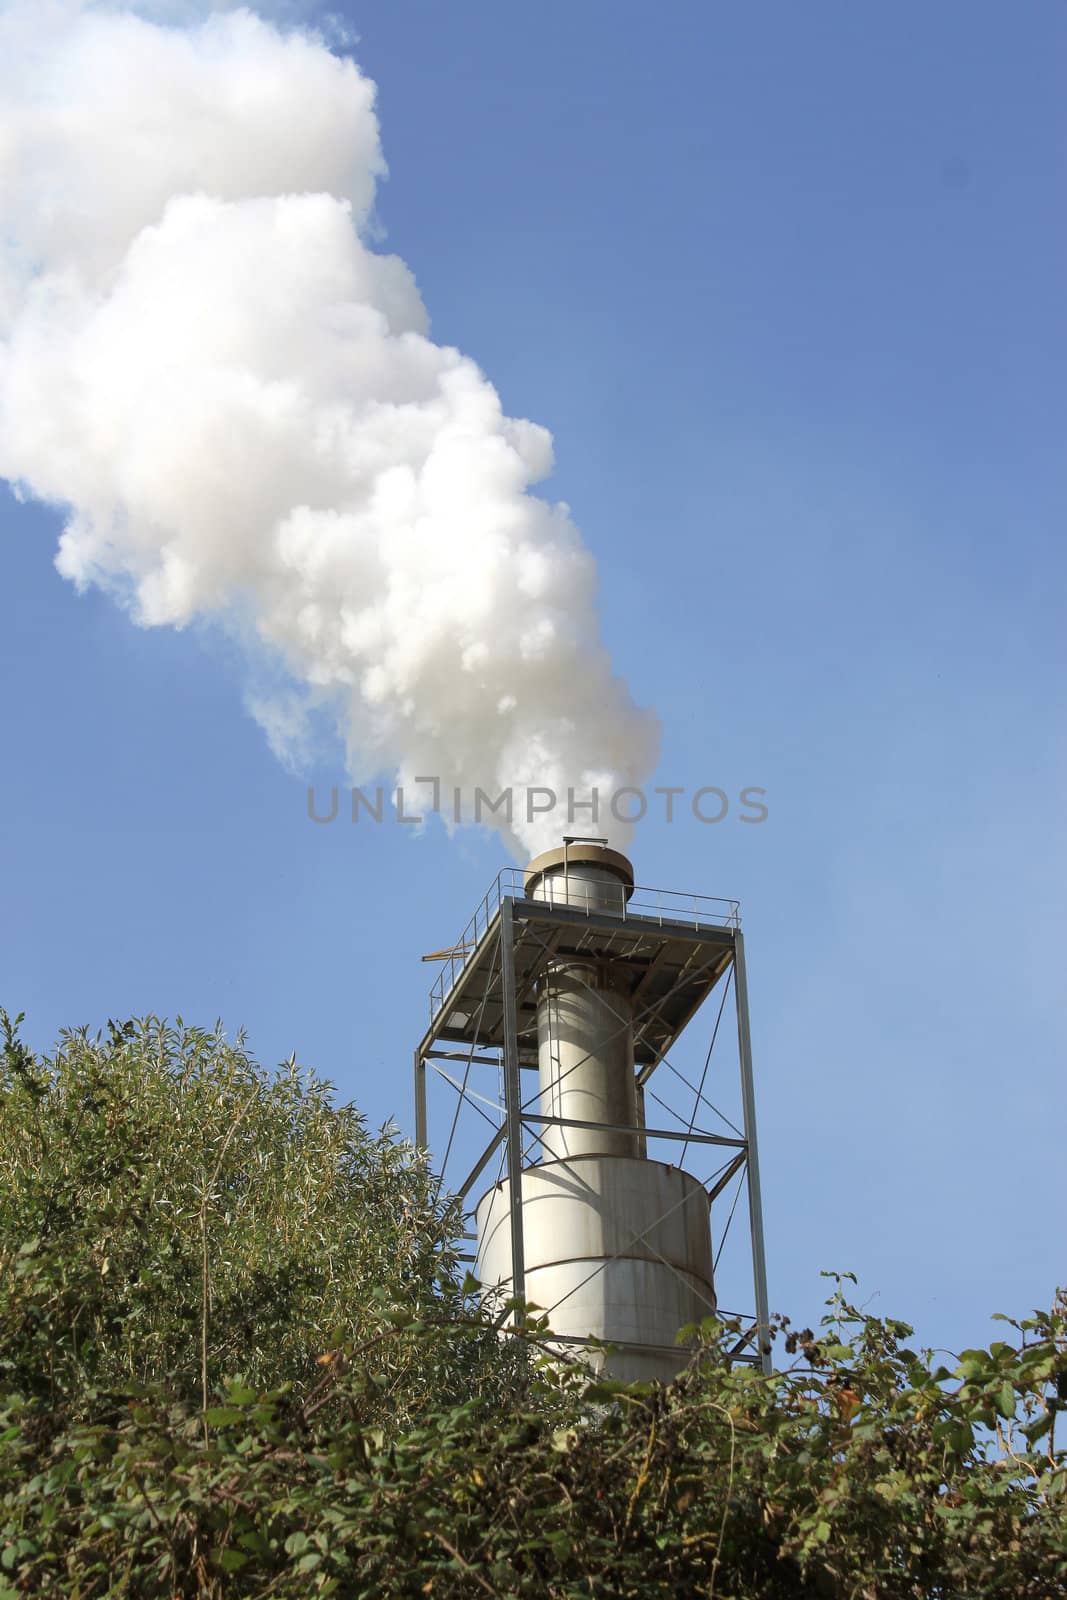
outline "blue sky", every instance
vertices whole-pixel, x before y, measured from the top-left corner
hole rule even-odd
[[[1064,120],[1060,71],[1067,19],[1060,4],[717,5],[378,3],[344,6],[361,65],[376,80],[389,177],[378,206],[388,245],[414,268],[437,337],[478,359],[510,411],[553,429],[558,468],[543,492],[567,501],[600,566],[602,624],[621,672],[664,722],[659,783],[766,788],[771,816],[763,826],[643,823],[632,849],[640,881],[741,898],[747,935],[772,1305],[803,1321],[818,1315],[821,1267],[854,1269],[873,1307],[914,1320],[922,1338],[953,1349],[991,1336],[987,1313],[1046,1303],[1064,1272],[1062,1245],[1064,786]],[[369,1114],[412,1129],[410,1065],[433,972],[418,956],[451,941],[506,856],[490,837],[307,822],[304,778],[282,770],[243,707],[244,669],[229,643],[199,628],[140,630],[101,593],[78,594],[53,571],[58,515],[2,500],[0,678],[5,759],[0,997],[41,1048],[64,1026],[146,1011],[243,1026],[265,1062],[298,1052]],[[327,751],[311,777],[337,782],[341,755]]]

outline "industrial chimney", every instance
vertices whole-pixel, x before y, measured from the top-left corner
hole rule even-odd
[[[687,1359],[675,1340],[679,1330],[716,1312],[710,1209],[713,1200],[736,1175],[747,1174],[756,1316],[739,1356],[767,1362],[767,1312],[742,942],[736,902],[635,889],[632,864],[603,840],[572,838],[533,859],[523,874],[502,873],[457,947],[439,955],[447,964],[431,998],[431,1028],[416,1053],[417,1139],[427,1143],[426,1070],[430,1065],[447,1081],[472,1105],[471,1069],[498,1063],[503,1081],[502,1121],[459,1192],[471,1197],[498,1149],[503,1170],[473,1202],[476,1275],[485,1288],[515,1295],[545,1310],[555,1341],[617,1378],[669,1380]],[[643,1087],[708,993],[734,977],[745,1128],[737,1139],[696,1127],[696,1109],[687,1130],[646,1127]],[[713,1183],[646,1153],[647,1140],[682,1141],[682,1154],[712,1145],[724,1163]],[[466,1061],[462,1083],[437,1064]],[[440,1049],[443,1042],[466,1044],[466,1052]]]

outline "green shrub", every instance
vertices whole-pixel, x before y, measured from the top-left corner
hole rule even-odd
[[[727,1361],[739,1329],[706,1323],[689,1369],[670,1387],[598,1384],[548,1358],[536,1317],[504,1339],[459,1282],[453,1237],[458,1218],[413,1150],[387,1133],[372,1137],[351,1108],[334,1108],[326,1086],[293,1066],[265,1075],[237,1042],[153,1021],[111,1029],[104,1040],[69,1035],[52,1061],[36,1061],[7,1029],[0,1114],[0,1597],[291,1600],[329,1594],[353,1600],[704,1597],[721,1600],[1047,1600],[1067,1595],[1067,1457],[1055,1429],[1067,1396],[1067,1301],[1011,1325],[1011,1338],[942,1365],[911,1347],[909,1327],[856,1310],[839,1279],[820,1334],[779,1329],[784,1368],[769,1377]]]

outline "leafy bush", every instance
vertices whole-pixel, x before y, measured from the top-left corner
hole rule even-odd
[[[78,1416],[88,1392],[158,1385],[175,1401],[204,1405],[220,1378],[237,1373],[252,1387],[314,1384],[322,1374],[315,1363],[327,1350],[362,1341],[385,1326],[389,1305],[416,1311],[460,1306],[454,1285],[456,1213],[413,1148],[386,1130],[373,1136],[354,1107],[333,1104],[330,1085],[290,1061],[275,1075],[260,1069],[239,1039],[150,1019],[109,1028],[104,1039],[69,1032],[52,1060],[35,1061],[4,1016],[5,1044],[0,1073],[0,1382]],[[395,1421],[467,1392],[479,1373],[479,1346],[470,1342],[441,1365],[397,1369],[388,1408]],[[501,1365],[497,1340],[481,1340],[486,1376]]]
[[[333,1108],[325,1086],[291,1066],[272,1078],[220,1037],[151,1022],[112,1030],[104,1041],[68,1036],[53,1062],[36,1062],[9,1031],[0,1097],[0,1249],[0,1598],[222,1597],[517,1597],[830,1597],[834,1600],[1045,1600],[1067,1594],[1067,1460],[1055,1428],[1067,1395],[1067,1301],[1012,1325],[1012,1337],[941,1367],[909,1346],[910,1328],[857,1310],[839,1279],[821,1332],[779,1330],[787,1366],[769,1377],[726,1361],[738,1329],[708,1322],[688,1371],[670,1387],[594,1383],[549,1356],[537,1318],[503,1339],[457,1281],[453,1212],[410,1147],[367,1131],[354,1111]]]

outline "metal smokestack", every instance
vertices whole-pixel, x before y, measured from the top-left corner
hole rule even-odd
[[[545,1127],[543,1160],[591,1154],[632,1156],[638,1154],[638,1114],[633,1062],[632,1002],[627,988],[610,961],[569,961],[554,962],[537,989],[537,1020],[540,1109],[544,1116],[603,1125],[595,1128]],[[633,869],[625,856],[608,849],[570,842],[534,858],[525,874],[525,895],[541,902],[621,915],[633,891]]]
[[[416,1141],[429,1148],[430,1076],[458,1097],[442,1126],[444,1180],[465,1202],[480,1283],[542,1308],[555,1340],[614,1377],[669,1380],[688,1358],[675,1340],[679,1330],[716,1312],[710,1210],[721,1195],[725,1206],[720,1251],[736,1206],[735,1184],[747,1186],[754,1310],[743,1312],[734,1358],[769,1366],[769,1331],[743,942],[737,901],[636,887],[630,860],[600,840],[570,838],[533,859],[524,871],[501,871],[456,944],[427,958],[444,963],[430,996],[430,1024],[415,1054]],[[700,1106],[716,1109],[697,1089],[691,1115],[667,1127],[645,1124],[644,1089],[706,1000],[721,984],[723,997],[706,1058],[710,1061],[728,991],[734,991],[742,1130],[719,1116],[714,1128],[700,1126]],[[446,1172],[464,1108],[477,1115],[483,1147],[459,1186]],[[653,1146],[713,1166],[704,1180],[675,1163],[646,1157]],[[500,1103],[488,1099],[487,1068],[499,1070]]]
[[[544,1117],[541,1160],[525,1168],[521,1179],[526,1298],[547,1311],[552,1332],[569,1344],[593,1338],[619,1346],[607,1362],[612,1375],[628,1379],[671,1378],[686,1359],[674,1342],[679,1329],[715,1312],[708,1196],[696,1177],[643,1155],[634,1066],[633,1010],[628,969],[608,954],[595,959],[567,958],[552,961],[538,983],[536,999],[540,1117]],[[629,859],[597,843],[569,842],[532,860],[524,876],[527,898],[581,913],[623,917],[635,883]],[[478,1277],[486,1285],[511,1284],[511,1183],[494,1184],[477,1206]]]

